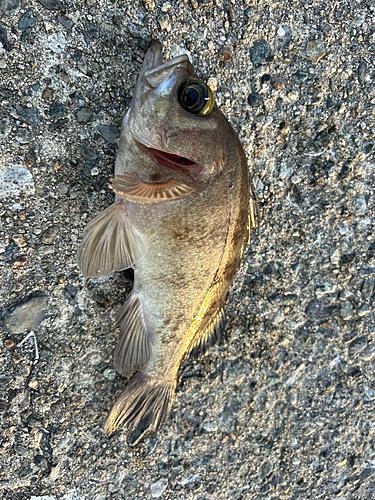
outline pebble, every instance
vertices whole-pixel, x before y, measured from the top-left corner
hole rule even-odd
[[[7,117],[4,117],[0,118],[0,139],[2,139],[6,137],[10,132],[11,130],[11,126],[10,121]]]
[[[370,83],[371,79],[371,75],[369,69],[367,65],[364,61],[360,61],[358,67],[357,71],[358,77],[359,82],[364,85],[365,84]]]
[[[162,30],[170,31],[171,27],[170,28],[170,23],[168,14],[164,15],[159,16],[158,21],[160,26]]]
[[[13,50],[13,46],[9,41],[7,35],[7,33],[5,29],[0,26],[0,42],[2,46],[5,50],[9,52]]]
[[[59,9],[61,5],[60,0],[38,0],[40,4],[49,10],[57,10]]]
[[[257,66],[268,63],[273,61],[274,55],[268,43],[263,39],[262,39],[255,42],[254,43],[250,50],[250,58],[253,64]]]
[[[320,40],[316,40],[308,42],[306,50],[306,54],[313,64],[317,64],[317,63],[325,54],[325,48],[324,43]]]
[[[353,199],[352,203],[351,204],[350,210],[353,215],[363,215],[366,213],[367,205],[365,197],[361,195]]]
[[[116,370],[113,368],[106,368],[103,373],[103,375],[106,379],[110,381],[114,381],[114,380],[116,376]]]
[[[48,35],[47,39],[48,47],[55,53],[62,53],[64,52],[66,43],[66,39],[64,35],[61,31],[58,31]]]
[[[48,297],[44,292],[39,291],[19,302],[6,307],[2,310],[4,323],[9,332],[14,333],[21,333],[27,330],[32,330],[38,327],[39,324],[44,320]]]
[[[2,12],[5,16],[10,17],[15,14],[15,12],[19,9],[20,5],[20,0],[1,0],[0,3],[0,12]]]
[[[168,480],[165,478],[163,478],[158,481],[151,484],[150,488],[151,492],[151,497],[154,498],[160,498],[165,490],[168,484]]]
[[[14,341],[10,339],[8,339],[4,342],[4,346],[9,349],[13,347],[14,347]]]
[[[76,114],[76,118],[79,123],[87,123],[92,119],[93,115],[93,110],[89,107],[83,107],[78,110]]]
[[[263,101],[263,96],[257,93],[251,93],[248,97],[248,101],[249,105],[254,107],[259,106]]]
[[[0,59],[0,69],[5,69],[7,66],[5,59]]]
[[[247,18],[252,21],[255,22],[259,20],[261,15],[261,11],[255,7],[247,7],[249,8],[245,9],[244,13]]]
[[[52,117],[57,115],[63,112],[64,110],[64,106],[62,103],[58,102],[54,103],[52,103],[49,107],[49,109],[48,114]]]
[[[298,297],[296,294],[287,294],[277,293],[268,297],[268,299],[272,304],[285,306],[290,306],[294,304],[297,301]]]
[[[99,38],[99,30],[96,25],[95,25],[91,23],[87,23],[86,26],[86,30],[90,37],[97,39]]]
[[[277,35],[281,37],[285,36],[286,33],[284,29],[282,28],[284,27],[279,27],[277,31]]]
[[[220,49],[219,54],[220,58],[225,60],[226,61],[231,61],[232,57],[232,52],[229,46],[225,46]]]
[[[96,126],[94,130],[100,133],[106,142],[112,143],[117,142],[117,141],[120,137],[120,128],[114,125],[106,125],[103,124]]]
[[[38,110],[34,108],[30,108],[22,106],[17,104],[16,107],[16,112],[17,114],[22,120],[31,125],[38,124],[40,123],[40,115]]]
[[[33,28],[35,25],[35,20],[32,9],[30,9],[19,19],[18,24],[18,29],[22,31]]]
[[[371,311],[368,305],[367,304],[363,304],[357,311],[359,316],[361,317],[365,316],[371,312]]]
[[[317,286],[315,290],[315,292],[318,298],[326,294],[327,294],[335,292],[336,288],[336,286],[328,282],[323,282],[322,284]]]
[[[353,317],[354,309],[354,308],[350,301],[345,301],[340,304],[340,317],[341,315],[342,319],[347,320],[351,319]]]
[[[369,142],[364,142],[362,146],[362,150],[365,155],[369,155],[373,150],[374,148],[374,144],[375,143],[367,141]]]
[[[207,82],[207,84],[214,93],[217,89],[217,79],[214,77],[210,77]]]
[[[57,188],[60,194],[64,194],[63,195],[67,193],[68,189],[68,187],[64,182],[60,182],[59,184],[58,182]]]
[[[282,77],[275,75],[276,76],[271,76],[270,81],[271,86],[276,90],[281,90],[285,88],[285,83]]]
[[[211,433],[217,432],[218,428],[217,424],[206,421],[205,420],[202,424],[202,427],[206,432]]]
[[[59,227],[55,225],[54,226],[50,226],[49,228],[45,230],[42,236],[42,243],[47,245],[51,244],[57,235],[59,231]]]
[[[365,349],[367,345],[367,339],[363,336],[356,338],[349,344],[348,349],[348,353],[350,357],[353,357]]]
[[[0,173],[0,197],[11,195],[18,196],[22,192],[30,193],[30,194],[34,193],[34,184],[32,176],[30,172],[26,168],[19,166],[13,167],[5,167]]]
[[[367,300],[371,295],[373,291],[374,287],[374,280],[368,279],[363,282],[361,290],[361,295],[364,300]]]
[[[15,137],[16,141],[21,144],[27,144],[31,142],[35,139],[35,137],[30,131],[25,128],[21,128],[17,130]]]
[[[291,79],[296,83],[300,84],[306,81],[309,75],[307,72],[303,71],[298,71],[292,75]]]

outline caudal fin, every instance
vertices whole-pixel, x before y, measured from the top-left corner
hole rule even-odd
[[[110,435],[120,426],[127,428],[132,428],[139,427],[142,431],[149,430],[157,431],[164,423],[169,413],[174,395],[176,385],[176,381],[159,381],[146,376],[142,372],[138,372],[123,391],[115,402],[104,424],[104,430],[106,435]]]

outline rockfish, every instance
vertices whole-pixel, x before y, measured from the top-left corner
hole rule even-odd
[[[123,119],[114,177],[109,187],[116,193],[115,202],[87,225],[77,258],[80,269],[85,277],[101,276],[131,267],[134,271],[134,285],[115,322],[121,331],[114,356],[116,371],[127,377],[136,373],[116,400],[105,422],[105,431],[108,436],[120,425],[130,428],[158,430],[166,420],[173,400],[179,366],[186,352],[197,358],[219,341],[224,325],[224,306],[226,295],[246,247],[255,207],[251,192],[245,155],[238,137],[215,103],[211,89],[195,72],[186,54],[162,64],[162,45],[153,40],[147,52],[140,72],[131,106]]]

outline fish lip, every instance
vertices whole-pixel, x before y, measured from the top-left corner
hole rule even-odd
[[[162,150],[147,146],[139,142],[140,141],[135,141],[140,149],[146,154],[160,165],[174,170],[178,170],[189,171],[193,170],[195,171],[199,171],[203,168],[192,160],[185,157],[180,156],[170,152]]]

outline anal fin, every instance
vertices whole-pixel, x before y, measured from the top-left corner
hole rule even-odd
[[[137,174],[133,173],[125,173],[111,179],[110,187],[114,192],[130,201],[145,203],[155,203],[174,200],[186,196],[195,190],[189,186],[172,179],[165,182],[146,182],[141,180]]]
[[[142,244],[138,235],[131,226],[128,220],[123,202],[120,200],[109,207],[101,213],[88,224],[84,231],[84,236],[78,251],[77,256],[78,265],[83,275],[87,277],[105,276],[114,271],[125,269],[132,266],[142,255]]]
[[[142,431],[151,430],[157,431],[164,423],[169,413],[171,407],[176,384],[176,380],[172,381],[156,380],[139,371],[131,380],[115,402],[104,424],[104,430],[106,435],[110,435],[120,426],[127,428],[138,428]]]
[[[206,354],[210,348],[217,344],[220,340],[221,336],[225,329],[225,324],[226,324],[224,311],[221,307],[212,317],[207,325],[202,332],[198,332],[198,336],[194,338],[189,348],[189,353],[192,357],[196,359]]]
[[[114,353],[114,362],[116,370],[124,376],[129,376],[139,369],[142,369],[149,359],[151,354],[151,342],[146,330],[142,312],[142,308],[138,297],[136,293],[132,292],[129,297],[125,302],[116,321],[116,325],[120,327],[120,337]]]

